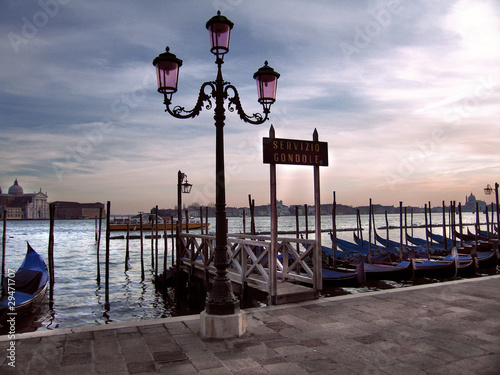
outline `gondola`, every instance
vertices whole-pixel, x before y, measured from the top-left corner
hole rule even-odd
[[[427,278],[438,279],[450,279],[456,277],[457,273],[457,262],[453,260],[454,261],[445,261],[425,260],[422,262],[416,262],[414,272],[415,277]]]
[[[467,243],[465,247],[469,253],[471,248],[476,246],[476,235],[468,229],[467,234],[458,232],[458,231],[455,232],[457,237],[458,238]],[[477,238],[477,251],[491,251],[492,247],[487,237],[480,235]]]
[[[412,261],[403,261],[394,265],[390,264],[375,264],[365,263],[364,266],[366,278],[368,280],[409,280],[413,278],[414,273],[414,269]]]
[[[375,263],[364,263],[364,273],[367,280],[410,280],[413,276],[413,266],[410,261],[403,261],[395,264]],[[346,252],[349,251],[352,253],[358,253],[362,255],[364,260],[370,253],[365,241],[365,246],[361,246],[361,240],[353,233],[355,242],[356,241],[360,243],[352,243],[348,241],[339,239],[337,237],[337,245]],[[374,253],[378,252],[379,254],[388,255],[389,253],[386,248],[380,246],[372,245]]]
[[[493,268],[497,266],[497,255],[495,251],[490,252],[476,252],[469,255],[465,254],[463,255],[459,255],[458,259],[459,263],[471,261],[475,260],[477,268],[482,269],[486,269]],[[452,255],[448,255],[443,260],[447,261],[452,259]]]
[[[477,264],[479,268],[490,268],[496,265],[497,257],[494,251],[491,251],[491,247],[488,243],[483,241],[478,241],[477,252],[475,255],[477,258]],[[459,248],[460,257],[470,258],[472,256],[470,254],[476,246],[474,242],[464,241],[464,247]],[[432,234],[434,240],[438,241],[442,244],[444,240],[443,236]],[[453,240],[447,239],[448,249],[452,249],[457,244],[453,244]]]
[[[322,280],[324,285],[330,287],[341,287],[358,286],[364,282],[364,275],[362,274],[362,270],[356,269],[333,268],[323,267],[322,270]],[[353,255],[351,251],[345,251],[337,249],[335,253],[337,260],[345,260],[349,255]],[[334,253],[333,249],[322,245],[322,253],[329,257],[334,258]],[[302,245],[307,249],[307,245],[303,243]]]
[[[336,239],[338,248],[340,248],[342,252],[349,253],[359,253],[363,255],[368,255],[368,249],[366,249],[356,244],[349,241],[338,238]],[[331,233],[330,235],[333,241],[333,236]]]
[[[488,232],[484,231],[479,231],[476,237],[476,234],[471,232],[469,228],[467,228],[467,236],[473,238],[473,241],[477,238],[478,241],[487,241],[490,239],[491,235],[492,234],[488,235]]]
[[[456,278],[458,271],[458,254],[456,253],[448,260],[416,260],[414,251],[410,249],[410,258],[414,260],[414,276],[418,278],[446,279]]]
[[[407,233],[406,232],[406,237],[408,242],[409,242],[413,245],[423,247],[421,248],[426,248],[427,246],[427,240],[416,237],[411,236]],[[444,245],[443,244],[435,243],[436,242],[432,243],[431,242],[429,238],[429,251],[431,255],[434,255],[439,254],[446,250]]]
[[[463,241],[470,242],[476,241],[475,240],[475,236],[474,234],[470,234],[462,233],[456,230],[455,231],[455,236],[459,239]]]
[[[359,270],[355,269],[351,270],[341,269],[336,269],[322,268],[322,280],[324,286],[333,287],[353,287],[358,286],[363,283],[363,275],[359,275]]]
[[[427,232],[428,238],[432,240],[432,242],[431,246],[436,243],[440,244],[440,245],[444,246],[445,249],[451,249],[454,245],[453,240],[449,238],[445,238],[444,236],[433,233],[431,231],[427,230]]]
[[[380,236],[375,232],[375,237],[376,241],[388,249],[399,249],[401,246],[400,242],[392,241],[394,240],[389,240]],[[414,248],[417,246],[406,245],[408,244],[403,244],[403,248],[404,250],[412,248]]]
[[[0,301],[0,317],[11,312],[21,313],[26,312],[33,306],[41,302],[45,296],[49,282],[49,274],[45,263],[42,258],[28,243],[27,253],[23,262],[17,271],[14,275],[7,274],[2,282],[2,298]]]
[[[476,268],[475,261],[473,260],[469,260],[465,261],[459,261],[457,265],[457,276],[460,277],[472,277],[476,275]]]

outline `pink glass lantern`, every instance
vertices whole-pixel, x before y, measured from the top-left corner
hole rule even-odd
[[[269,66],[267,61],[265,61],[265,65],[258,70],[253,76],[257,83],[258,96],[258,100],[261,104],[265,105],[269,105],[274,103],[276,98],[277,81],[280,76],[274,69]]]
[[[161,54],[153,60],[153,64],[156,68],[157,74],[158,92],[162,93],[166,95],[171,95],[177,91],[177,87],[179,68],[182,64],[182,60],[178,59],[175,55],[169,52],[169,47],[167,47],[165,52]]]
[[[223,58],[223,55],[229,51],[229,47],[230,31],[234,24],[224,16],[221,15],[220,11],[218,11],[216,16],[212,17],[206,24],[206,28],[207,28],[210,34],[211,52],[219,58]]]

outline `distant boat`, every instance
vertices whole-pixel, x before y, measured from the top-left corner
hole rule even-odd
[[[1,315],[3,316],[10,312],[27,312],[30,307],[41,302],[45,296],[48,286],[49,276],[47,268],[45,263],[41,257],[28,243],[28,249],[24,260],[20,267],[14,275],[7,275],[2,282],[2,298],[0,301],[0,307]]]
[[[144,231],[149,231],[158,229],[158,231],[163,231],[166,226],[167,230],[176,230],[176,221],[172,222],[169,218],[165,219],[158,216],[158,222],[156,225],[155,215],[146,214],[142,214],[143,219],[142,222],[142,227]],[[110,222],[110,231],[126,231],[128,227],[130,231],[139,231],[141,226],[140,220],[140,216],[137,215],[132,217],[116,217]],[[194,230],[209,227],[210,223],[190,222],[187,225],[183,220],[182,226],[182,230]]]

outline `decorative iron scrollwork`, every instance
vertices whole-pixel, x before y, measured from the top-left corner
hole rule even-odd
[[[205,109],[209,111],[212,107],[212,103],[211,99],[215,97],[215,90],[214,82],[206,82],[201,86],[198,98],[196,104],[192,110],[185,110],[185,107],[179,106],[180,105],[174,106],[171,110],[171,100],[166,97],[164,103],[166,107],[165,111],[169,113],[174,117],[182,119],[191,118],[195,117],[199,115],[203,107],[203,103],[206,102]],[[204,90],[208,87],[212,88],[211,89],[211,93],[207,94]]]
[[[264,123],[268,118],[269,113],[269,109],[263,108],[264,115],[255,112],[252,116],[248,116],[244,111],[242,107],[237,89],[233,85],[229,84],[225,88],[225,95],[228,99],[229,104],[228,105],[228,111],[232,112],[236,111],[241,119],[246,122],[251,124],[258,125]],[[234,92],[232,96],[229,94],[228,89],[230,89]]]

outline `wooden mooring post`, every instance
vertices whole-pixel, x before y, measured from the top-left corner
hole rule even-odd
[[[2,245],[2,261],[1,280],[4,280],[5,274],[5,266],[6,246],[6,232],[7,228],[6,209],[4,205],[3,214],[3,226]]]
[[[404,261],[403,260],[403,202],[401,201],[399,202],[400,220],[400,262]],[[388,234],[387,236],[387,242],[389,239]],[[406,227],[405,229],[405,234],[406,232]]]
[[[243,208],[242,211],[242,221],[243,229],[243,233],[246,234],[246,208]]]
[[[96,279],[98,284],[100,284],[100,242],[101,238],[102,222],[102,207],[100,207],[99,212],[99,216],[98,231],[96,248],[97,268],[97,275]]]
[[[159,237],[158,228],[158,205],[156,205],[155,220],[155,280],[158,276],[158,235]]]
[[[174,220],[172,215],[170,218],[171,227],[170,225],[171,231],[171,241],[172,251],[171,262],[171,266],[174,267],[174,257],[175,251],[174,253],[175,245],[174,226]]]
[[[130,231],[130,224],[128,221],[127,225],[126,244],[125,264],[125,272],[128,271],[129,267],[129,249]]]
[[[249,201],[249,205],[251,218],[251,234],[254,235],[256,234],[255,219],[255,200],[251,198],[251,194],[249,194],[248,197]]]
[[[151,269],[154,270],[155,263],[154,260],[154,227],[155,221],[154,219],[149,221],[153,222],[152,223],[151,232]]]
[[[427,257],[429,261],[430,259],[430,250],[428,226],[427,215],[427,205],[424,205],[425,224],[426,237],[426,241]],[[430,222],[430,226],[432,229],[432,222]],[[429,211],[431,210],[430,207],[430,201],[429,204]],[[429,218],[430,216],[430,211],[429,213]]]
[[[337,268],[336,262],[337,244],[337,240],[336,219],[336,193],[334,190],[333,195],[332,216],[332,239],[333,259],[333,268]]]
[[[164,228],[164,249],[163,270],[163,292],[165,295],[167,288],[166,290],[167,274],[167,268],[168,248],[167,227],[167,220],[163,218]]]
[[[49,270],[49,277],[50,281],[49,290],[49,308],[52,309],[54,300],[54,283],[55,279],[54,274],[54,257],[53,253],[54,245],[54,232],[55,210],[55,206],[52,202],[49,206],[49,218],[50,222],[49,229],[48,254]]]
[[[199,208],[200,222],[201,226],[200,231],[201,234],[204,234],[204,227],[203,214],[203,210],[201,206]]]
[[[141,279],[143,282],[145,277],[144,272],[144,249],[143,230],[143,224],[142,213],[143,212],[139,213],[140,217],[140,247],[141,267]]]
[[[110,201],[107,201],[106,224],[106,245],[105,268],[105,310],[109,310],[110,306],[109,299],[109,275],[110,241],[110,208],[111,204]]]
[[[309,231],[308,226],[308,205],[306,204],[304,204],[304,208],[305,214],[304,212],[305,218],[305,238],[308,239],[308,235]]]

